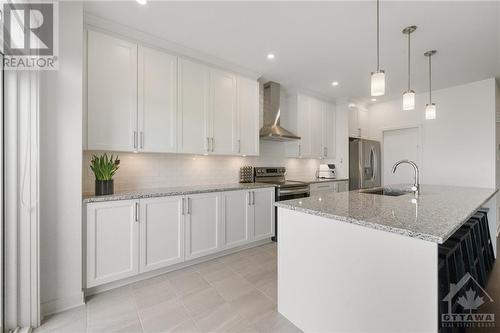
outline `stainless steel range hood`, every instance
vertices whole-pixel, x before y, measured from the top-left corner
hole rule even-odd
[[[263,121],[264,125],[260,130],[260,137],[262,140],[281,141],[288,141],[301,139],[298,136],[280,126],[280,118],[281,114],[280,105],[280,84],[271,81],[264,84],[264,92]]]

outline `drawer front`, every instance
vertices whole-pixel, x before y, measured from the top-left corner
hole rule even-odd
[[[327,191],[331,191],[333,192],[335,187],[335,183],[333,182],[326,182],[322,183],[315,183],[310,185],[310,190],[311,194],[313,192],[323,191],[321,192]]]

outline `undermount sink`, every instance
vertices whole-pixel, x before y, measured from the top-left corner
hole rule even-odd
[[[378,195],[395,196],[399,196],[410,193],[410,192],[402,190],[387,188],[373,188],[369,189],[366,189],[360,190],[360,193],[374,194]]]

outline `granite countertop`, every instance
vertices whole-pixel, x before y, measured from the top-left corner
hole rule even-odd
[[[338,178],[332,179],[322,178],[312,177],[310,178],[305,178],[299,179],[301,178],[294,178],[289,180],[293,181],[297,181],[311,184],[315,183],[330,182],[347,181],[350,179],[346,178]]]
[[[182,186],[178,187],[143,189],[139,190],[121,191],[117,192],[111,195],[98,196],[92,195],[83,195],[83,203],[123,200],[128,200],[149,198],[169,196],[185,195],[194,194],[216,192],[238,190],[244,190],[261,188],[274,187],[272,184],[260,183],[235,183],[231,184],[209,185]]]
[[[421,185],[421,191],[417,200],[412,192],[397,197],[364,193],[360,191],[354,191],[317,195],[306,198],[277,202],[276,206],[297,211],[380,230],[391,232],[436,243],[442,244],[480,208],[497,193],[497,189],[474,188],[430,185]],[[408,186],[398,185],[395,189],[406,189]]]

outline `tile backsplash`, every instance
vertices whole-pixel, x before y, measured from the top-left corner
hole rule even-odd
[[[261,166],[284,166],[288,169],[287,179],[293,179],[310,178],[315,176],[316,171],[321,161],[316,159],[285,158],[285,144],[280,142],[261,141],[260,148],[260,157],[213,156],[173,154],[145,154],[123,153],[119,154],[121,165],[115,176],[115,191],[122,191],[140,189],[179,186],[187,186],[205,184],[217,184],[234,183],[239,181],[239,168],[244,165]],[[94,192],[94,176],[90,168],[91,155],[97,152],[83,151],[83,192],[88,195]]]

